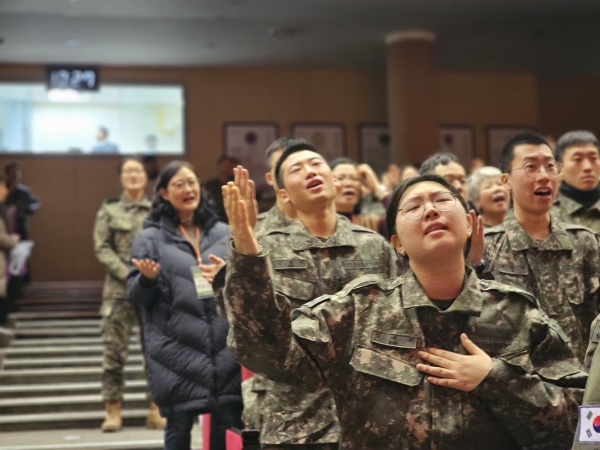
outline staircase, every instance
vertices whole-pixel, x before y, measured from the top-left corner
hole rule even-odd
[[[115,433],[100,433],[100,425],[104,417],[104,405],[101,397],[102,345],[99,328],[100,320],[98,313],[101,300],[102,282],[70,282],[66,283],[35,283],[26,289],[24,298],[19,301],[19,312],[11,315],[14,332],[13,340],[7,348],[0,348],[0,450],[67,449],[163,449],[163,430],[147,430],[144,426],[148,410],[147,389],[140,344],[137,332],[132,333],[127,364],[125,369],[126,389],[123,405],[123,431]]]

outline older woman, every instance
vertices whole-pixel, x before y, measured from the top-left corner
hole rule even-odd
[[[144,334],[148,373],[152,397],[167,420],[165,431],[165,450],[184,450],[190,448],[190,434],[194,418],[203,413],[211,412],[211,449],[225,450],[225,428],[243,427],[241,421],[242,404],[240,367],[232,357],[226,345],[228,327],[227,320],[217,314],[215,298],[211,287],[201,275],[202,267],[216,262],[227,254],[230,232],[229,226],[218,221],[216,214],[206,207],[201,196],[198,178],[192,166],[183,161],[173,161],[164,168],[158,178],[151,212],[142,232],[135,239],[131,251],[133,267],[128,275],[127,284],[131,301],[143,307]]]
[[[584,388],[586,377],[562,331],[537,309],[535,299],[525,291],[491,281],[479,280],[473,270],[465,266],[465,254],[474,223],[461,196],[451,184],[436,175],[426,175],[403,182],[395,192],[386,217],[392,243],[399,253],[408,257],[411,269],[398,279],[384,280],[374,274],[357,278],[335,295],[323,295],[292,312],[287,297],[274,291],[271,265],[253,235],[247,216],[249,199],[236,186],[224,188],[234,245],[230,252],[224,302],[230,325],[229,343],[237,358],[247,367],[280,382],[316,388],[327,384],[333,393],[342,430],[340,449],[459,449],[515,450],[523,448],[565,449],[570,447],[577,416],[577,403],[570,388]]]
[[[470,179],[468,192],[470,201],[477,207],[483,220],[483,227],[491,227],[499,224],[504,221],[509,205],[510,198],[509,193],[503,185],[501,178],[502,173],[498,168],[490,166],[486,166],[478,169],[473,173]]]

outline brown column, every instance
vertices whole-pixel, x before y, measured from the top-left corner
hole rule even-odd
[[[435,37],[433,33],[421,29],[392,33],[387,39],[387,71],[388,117],[391,136],[392,160],[399,164],[420,163],[437,150],[439,146],[437,110],[437,92],[436,75],[433,63],[433,45]]]

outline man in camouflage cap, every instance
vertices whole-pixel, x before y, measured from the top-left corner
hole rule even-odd
[[[392,247],[378,234],[368,229],[353,224],[336,214],[334,201],[339,184],[333,175],[325,159],[310,146],[303,142],[285,149],[277,163],[274,171],[283,204],[291,203],[299,219],[286,228],[266,230],[256,238],[269,253],[269,260],[275,269],[274,289],[287,297],[293,308],[299,307],[321,295],[334,293],[357,276],[369,273],[385,277],[395,276],[396,270],[395,256]],[[334,449],[338,447],[340,429],[331,392],[326,388],[312,392],[305,388],[269,381],[264,404],[261,438],[262,448],[275,450]],[[237,169],[243,177],[248,178],[245,169]],[[245,190],[249,203],[252,194]]]
[[[561,222],[577,224],[590,228],[596,233],[600,233],[600,159],[598,138],[588,131],[579,130],[569,132],[560,137],[555,147],[555,157],[563,165],[562,174],[562,182],[559,188],[559,193],[555,201],[552,211]]]
[[[120,164],[119,170],[123,193],[119,196],[106,199],[97,214],[93,234],[95,254],[107,271],[103,290],[101,312],[101,330],[104,347],[103,356],[102,394],[106,410],[106,417],[101,427],[103,431],[116,431],[122,428],[121,404],[124,388],[124,367],[128,354],[128,347],[131,329],[136,325],[141,326],[135,306],[128,301],[125,282],[129,269],[130,248],[134,238],[142,228],[143,221],[150,211],[152,201],[143,195],[147,179],[141,159],[131,157],[126,159]],[[151,401],[147,424],[148,428],[164,428],[165,420],[160,417],[157,406]]]
[[[522,133],[509,140],[502,150],[500,163],[503,183],[512,193],[514,210],[502,224],[485,230],[484,272],[489,273],[495,280],[528,290],[535,295],[542,310],[552,319],[556,320],[566,333],[578,357],[582,362],[589,337],[589,331],[592,320],[598,315],[600,258],[598,236],[582,226],[562,223],[552,217],[550,211],[558,190],[561,169],[545,139],[537,133]]]
[[[545,318],[528,292],[492,281],[478,280],[474,271],[465,267],[464,253],[474,224],[465,203],[453,186],[435,174],[404,181],[395,193],[388,211],[387,224],[394,248],[409,258],[411,270],[391,281],[369,273],[354,280],[336,295],[324,295],[291,312],[296,285],[284,292],[276,288],[281,282],[276,261],[253,235],[247,217],[247,206],[237,187],[226,186],[224,195],[233,237],[225,290],[225,305],[230,327],[228,342],[241,364],[282,383],[319,389],[328,385],[334,396],[342,429],[340,448],[390,450],[436,449],[441,450],[469,449],[478,450],[565,449],[571,445],[577,414],[576,394],[580,394],[587,378],[560,328]]]

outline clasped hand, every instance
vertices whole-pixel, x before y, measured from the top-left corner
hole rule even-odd
[[[464,355],[434,348],[429,348],[425,351],[419,351],[418,356],[422,359],[434,365],[418,363],[416,368],[420,371],[428,375],[427,380],[432,384],[448,387],[467,392],[472,390],[479,385],[490,372],[492,365],[492,361],[491,357],[476,345],[463,333],[460,338],[463,346],[470,355]]]

